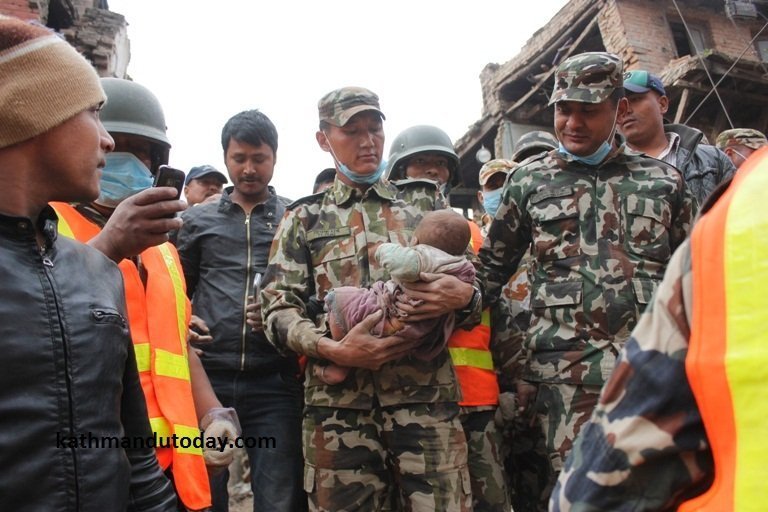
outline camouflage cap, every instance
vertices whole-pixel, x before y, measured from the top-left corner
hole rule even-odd
[[[547,131],[539,130],[535,130],[527,133],[521,136],[515,143],[511,158],[518,162],[534,154],[558,148],[559,143],[556,137]],[[532,153],[527,156],[526,153]]]
[[[500,172],[506,174],[517,166],[517,162],[506,159],[494,159],[484,164],[479,172],[478,179],[480,186],[484,186],[492,176]]]
[[[319,120],[327,122],[335,126],[343,126],[348,122],[351,117],[360,112],[371,110],[378,112],[382,118],[386,118],[380,109],[378,96],[370,90],[360,87],[345,87],[329,92],[318,101]]]
[[[741,128],[736,128],[723,131],[717,136],[716,145],[720,150],[730,146],[741,145],[754,149],[758,149],[763,146],[768,145],[768,141],[765,134],[755,129]]]
[[[587,103],[600,103],[606,100],[616,88],[623,87],[623,63],[617,55],[605,52],[588,52],[573,56],[560,63],[556,71],[554,89],[549,102],[549,106],[559,101],[573,101]]]

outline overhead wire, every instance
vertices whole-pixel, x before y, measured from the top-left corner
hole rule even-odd
[[[707,67],[703,57],[694,44],[694,49],[704,71],[713,87],[711,92],[714,92],[722,108],[731,129],[735,127],[729,115],[726,107],[720,95],[717,90],[717,86],[714,81]],[[682,13],[676,0],[672,0],[674,5],[686,31],[687,36],[689,41],[693,42],[694,41],[689,27]],[[697,107],[694,112],[703,104],[704,100],[702,100]],[[693,114],[692,114],[686,119],[686,123],[690,120]]]

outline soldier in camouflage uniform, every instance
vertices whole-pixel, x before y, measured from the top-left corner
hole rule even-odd
[[[494,302],[527,251],[531,251],[532,316],[525,343],[526,360],[518,390],[522,408],[532,405],[541,423],[554,472],[559,472],[579,430],[594,409],[601,386],[614,367],[616,356],[662,277],[672,251],[686,238],[694,212],[694,201],[676,168],[625,149],[622,138],[615,136],[616,121],[627,111],[622,86],[622,63],[617,56],[596,51],[571,57],[559,65],[550,104],[555,104],[555,128],[560,144],[558,150],[528,160],[510,174],[502,198],[502,203],[479,255],[483,264],[479,274],[488,280],[483,299]]]
[[[412,230],[425,212],[446,207],[433,182],[411,180],[394,185],[381,177],[385,167],[382,158],[384,137],[378,97],[366,88],[346,87],[325,95],[319,102],[320,129],[316,137],[321,148],[333,155],[338,173],[333,187],[290,204],[275,236],[262,294],[265,331],[275,347],[307,355],[304,421],[305,485],[312,510],[442,510],[459,511],[471,508],[470,484],[467,468],[467,446],[458,416],[458,392],[455,374],[446,350],[430,361],[422,361],[408,354],[420,340],[410,341],[394,336],[382,338],[369,334],[380,313],[367,317],[339,341],[330,340],[324,314],[315,322],[305,310],[311,295],[321,303],[331,288],[341,286],[367,286],[390,277],[384,268],[376,265],[372,254],[382,242],[409,245]],[[421,306],[400,305],[413,321],[436,317],[455,309],[457,324],[480,321],[480,293],[476,288],[449,275],[409,288],[410,297],[424,300]],[[353,369],[341,384],[327,385],[315,376],[314,368],[322,358]]]
[[[546,131],[540,130],[536,130],[527,133],[521,136],[515,143],[511,158],[517,162],[521,162],[531,157],[557,148],[559,144],[555,136]]]
[[[501,444],[501,433],[497,426],[495,419],[499,402],[499,392],[497,378],[493,371],[506,363],[499,357],[509,353],[516,355],[507,345],[514,342],[519,348],[521,340],[496,336],[489,340],[488,326],[479,326],[471,332],[458,328],[448,342],[450,352],[457,357],[452,361],[460,367],[457,371],[462,395],[460,418],[468,443],[468,467],[472,489],[473,507],[474,512],[508,512],[510,508]],[[395,137],[389,153],[389,180],[411,179],[433,179],[444,191],[461,182],[458,166],[459,160],[447,133],[435,126],[418,125],[406,129]],[[486,355],[492,364],[478,370],[476,361],[467,361],[461,354],[470,347],[474,355],[481,354]],[[504,161],[503,165],[512,166],[514,162]],[[467,220],[468,224],[473,225],[473,221]],[[503,185],[503,178],[497,185]]]
[[[719,134],[716,141],[716,146],[730,158],[736,168],[740,167],[755,151],[768,144],[765,134],[755,129],[741,128],[733,128],[735,129],[725,130]]]

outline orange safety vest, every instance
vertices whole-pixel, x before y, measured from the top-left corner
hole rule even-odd
[[[187,333],[191,309],[177,252],[171,244],[165,243],[144,251],[139,255],[147,274],[146,289],[136,266],[131,260],[125,259],[119,265],[125,284],[128,319],[141,383],[146,401],[150,424],[159,441],[167,445],[170,437],[176,435],[175,447],[157,447],[156,453],[159,464],[165,471],[170,466],[178,495],[186,507],[195,510],[211,507],[210,485],[200,443],[192,442],[201,436],[193,401],[187,350]],[[85,242],[98,235],[100,228],[88,220],[68,203],[51,203],[59,217],[59,234]]]
[[[491,333],[490,313],[487,308],[482,314],[482,322],[471,330],[456,329],[448,340],[448,349],[456,371],[462,394],[461,406],[498,405],[499,388],[490,349]],[[473,222],[468,220],[470,226],[472,250],[477,253],[483,241],[479,227]]]
[[[731,185],[708,212],[697,223],[691,236],[691,253],[694,298],[689,351],[686,360],[686,371],[699,408],[713,454],[715,475],[712,486],[703,494],[683,504],[680,511],[765,511],[765,491],[768,480],[768,401],[768,333],[765,320],[768,307],[768,212],[764,194],[768,187],[768,147],[764,147],[738,170]]]

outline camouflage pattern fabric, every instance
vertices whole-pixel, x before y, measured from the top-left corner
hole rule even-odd
[[[506,159],[494,159],[485,163],[481,168],[478,175],[478,180],[481,187],[485,185],[490,177],[500,172],[506,174],[517,165],[517,161]]]
[[[523,135],[516,141],[513,149],[512,160],[519,162],[535,154],[558,148],[559,142],[555,136],[548,132],[540,130],[529,132]]]
[[[532,259],[528,274],[531,281],[531,323],[526,336],[525,348],[530,354],[522,377],[533,382],[557,382],[601,386],[614,367],[616,356],[662,277],[669,257],[689,233],[695,206],[678,170],[664,163],[627,151],[622,144],[599,167],[588,167],[555,152],[530,160],[509,176],[498,213],[479,254],[482,264],[478,274],[486,280],[485,301],[490,304],[496,301],[502,287],[517,269],[522,258],[530,249]]]
[[[592,419],[584,426],[554,490],[550,505],[554,512],[573,510],[624,510],[641,511],[674,510],[683,502],[701,493],[711,485],[713,462],[702,420],[686,375],[685,366],[690,330],[692,283],[690,246],[687,241],[675,254],[669,264],[667,274],[654,299],[624,348],[620,361],[603,391]]]
[[[494,421],[495,406],[479,406],[477,407],[461,407],[460,420],[467,439],[468,451],[468,468],[471,485],[472,499],[472,509],[476,512],[510,512],[510,504],[502,458],[501,447],[501,436]]]
[[[505,466],[506,472],[509,477],[509,486],[513,510],[525,512],[547,512],[550,495],[556,476],[552,470],[549,455],[539,421],[530,408],[531,413],[517,417],[513,421],[507,437],[504,441],[508,448],[508,452],[505,457]]]
[[[378,112],[382,118],[386,118],[380,109],[378,96],[370,90],[360,87],[345,87],[329,92],[318,101],[319,120],[326,122],[335,126],[343,126],[348,122],[351,117],[360,112],[371,110]]]
[[[716,146],[721,150],[729,146],[742,145],[756,150],[768,143],[765,134],[757,130],[742,128],[738,128],[723,131],[719,134],[716,141]]]
[[[320,471],[320,476],[309,478],[310,498],[317,510],[345,510],[346,504],[363,500],[362,510],[380,510],[395,484],[402,493],[401,500],[412,502],[416,510],[462,510],[470,507],[471,491],[466,469],[466,441],[457,416],[460,393],[447,349],[428,362],[410,356],[383,365],[377,372],[353,367],[347,379],[336,385],[327,385],[315,376],[314,366],[319,363],[316,345],[320,337],[328,335],[324,313],[316,322],[307,317],[306,306],[312,295],[322,304],[329,290],[339,286],[370,286],[373,282],[389,280],[389,273],[372,258],[378,246],[386,242],[409,245],[413,230],[425,212],[446,207],[434,181],[404,180],[395,185],[383,179],[363,192],[337,180],[331,189],[290,204],[275,236],[262,294],[262,307],[267,337],[281,351],[291,350],[308,356],[305,386],[305,402],[308,406],[305,424],[305,455],[307,472]],[[480,301],[464,323],[472,326],[480,321]],[[395,425],[395,415],[407,415],[412,423]],[[339,434],[352,436],[349,442],[339,443]],[[453,409],[453,416],[444,412]]]
[[[549,393],[545,409],[537,411],[555,472],[579,429],[591,412],[584,398],[603,384],[613,369],[617,355],[663,276],[668,258],[689,232],[695,209],[694,202],[678,170],[664,163],[627,151],[622,144],[599,167],[589,167],[569,159],[555,151],[530,160],[516,169],[509,177],[502,196],[502,203],[480,252],[481,266],[479,273],[487,282],[484,299],[492,303],[530,249],[531,319],[523,348],[526,358],[522,376],[533,383],[574,385],[578,408],[572,408],[570,398]],[[536,403],[541,408],[544,395]]]
[[[289,350],[309,356],[306,372],[305,398],[308,405],[370,409],[376,401],[383,406],[414,403],[458,401],[459,395],[454,371],[447,350],[431,361],[422,361],[411,357],[388,363],[375,372],[356,368],[342,384],[329,386],[314,377],[313,367],[318,362],[316,345],[320,337],[327,335],[325,314],[316,323],[306,317],[305,308],[312,294],[321,304],[330,288],[345,286],[369,286],[376,281],[385,281],[391,278],[385,268],[376,265],[373,256],[378,246],[387,242],[409,246],[413,230],[424,212],[446,207],[433,181],[403,180],[395,185],[382,179],[363,193],[337,180],[332,188],[321,194],[310,196],[290,205],[275,235],[262,292],[262,307],[267,338],[281,351]],[[457,325],[476,325],[482,316],[479,303],[470,318]]]
[[[590,103],[600,103],[608,99],[615,89],[623,86],[623,64],[620,58],[616,55],[604,52],[587,52],[570,57],[559,64],[555,74],[555,83],[549,106],[559,101],[572,101]]]
[[[304,484],[312,511],[368,511],[391,510],[414,511],[472,511],[470,481],[467,465],[467,447],[464,433],[458,418],[458,404],[434,403],[360,411],[311,406],[306,409],[304,423],[304,443],[306,460]],[[397,467],[396,476],[391,470]],[[432,489],[441,489],[435,494]]]
[[[597,404],[601,386],[592,386],[576,385],[565,383],[538,383],[536,398],[533,408],[544,435],[545,444],[552,468],[556,474],[561,471],[565,460],[572,448],[575,440],[582,427],[589,419]]]
[[[501,431],[502,438],[501,451],[513,510],[527,512],[546,512],[550,493],[555,479],[540,422],[532,406],[523,414],[518,414],[510,421],[506,423]],[[523,350],[523,340],[530,323],[530,286],[527,272],[530,256],[526,254],[517,271],[503,288],[499,300],[492,309],[492,342],[495,364],[499,371],[499,381],[501,390],[515,392],[515,382],[521,378],[522,370],[526,360],[526,354]]]

